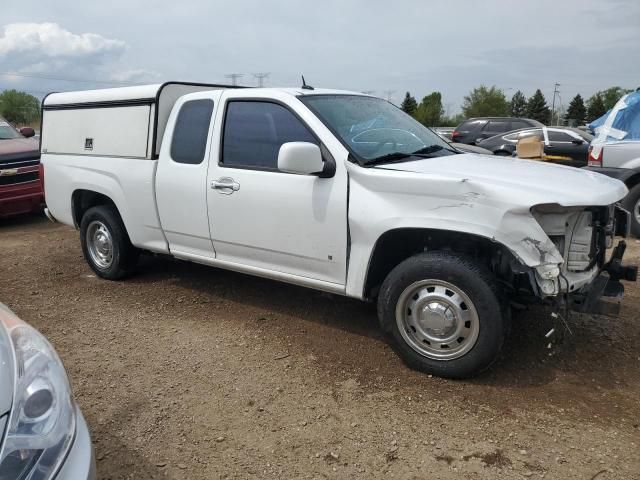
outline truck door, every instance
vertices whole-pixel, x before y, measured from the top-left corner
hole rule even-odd
[[[286,142],[309,142],[321,145],[327,156],[330,148],[337,153],[344,149],[315,116],[296,97],[283,93],[275,93],[275,98],[264,99],[249,91],[226,90],[223,95],[214,132],[215,144],[211,151],[207,187],[211,236],[218,261],[226,262],[228,267],[242,266],[241,270],[253,269],[253,273],[287,280],[287,275],[325,283],[328,290],[338,289],[346,283],[347,229],[347,176],[343,158],[336,162],[336,172],[332,178],[287,173],[277,170],[279,147]]]
[[[171,253],[178,257],[185,257],[196,260],[200,257],[211,258],[216,257],[209,234],[209,221],[207,213],[207,185],[206,180],[212,123],[220,96],[219,90],[199,93],[177,101],[169,118],[158,161],[156,176],[156,200],[162,229],[168,242]]]

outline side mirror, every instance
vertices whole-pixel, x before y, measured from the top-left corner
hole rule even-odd
[[[20,128],[19,132],[25,137],[28,138],[33,137],[35,134],[35,132],[33,128],[29,127],[22,127],[24,128]]]
[[[320,174],[324,168],[320,147],[312,143],[306,142],[289,142],[283,144],[280,148],[278,156],[278,169],[284,172],[300,174]]]

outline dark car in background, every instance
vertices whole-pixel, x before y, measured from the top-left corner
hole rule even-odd
[[[44,203],[44,196],[39,174],[40,159],[39,142],[33,138],[36,132],[31,128],[24,128],[19,131],[0,116],[0,218],[25,213],[40,211]]]
[[[490,150],[496,155],[512,156],[516,150],[518,139],[535,136],[544,142],[544,154],[548,157],[548,161],[576,167],[583,167],[587,165],[589,144],[595,138],[587,132],[575,128],[563,127],[541,127],[537,128],[525,128],[488,138],[477,143],[480,147]]]
[[[453,132],[451,137],[451,141],[473,145],[484,139],[500,134],[523,128],[538,127],[542,127],[543,124],[535,120],[525,118],[507,117],[480,117],[476,118],[471,118],[461,123]]]

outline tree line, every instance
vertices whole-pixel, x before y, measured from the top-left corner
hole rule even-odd
[[[5,90],[0,93],[0,116],[4,118],[11,123],[17,125],[25,125],[30,124],[38,120],[40,116],[40,101],[35,96],[13,89],[11,90]]]
[[[579,93],[573,98],[564,114],[555,113],[553,121],[551,117],[551,110],[541,90],[537,89],[528,99],[519,89],[509,101],[504,92],[495,86],[488,87],[481,85],[464,97],[461,114],[450,116],[445,115],[441,93],[436,91],[424,97],[419,104],[408,91],[401,105],[402,110],[411,115],[426,126],[457,126],[466,118],[492,116],[508,116],[532,118],[545,124],[554,123],[565,123],[571,125],[579,125],[595,120],[610,110],[623,95],[632,91],[616,86],[597,92],[585,102]],[[0,95],[0,115],[10,122],[19,125],[31,124],[40,118],[40,101],[33,95],[15,90],[4,90]]]
[[[494,86],[488,87],[481,85],[464,97],[461,114],[450,116],[445,115],[440,92],[434,92],[424,97],[420,103],[407,91],[400,108],[427,126],[456,126],[467,118],[476,117],[499,116],[528,117],[545,124],[560,123],[576,126],[592,121],[600,117],[610,110],[621,97],[632,91],[617,86],[596,92],[585,102],[582,96],[578,94],[572,99],[567,109],[564,113],[556,111],[552,120],[551,115],[551,110],[541,90],[537,89],[533,95],[528,98],[519,89],[509,101],[503,90]]]

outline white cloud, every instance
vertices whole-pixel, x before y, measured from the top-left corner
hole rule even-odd
[[[120,40],[109,39],[95,33],[88,33],[76,34],[64,29],[55,23],[15,23],[4,26],[4,33],[0,38],[0,59],[4,66],[23,71],[46,71],[48,66],[52,70],[59,71],[68,67],[80,64],[87,64],[100,65],[119,58],[126,49],[126,43]]]
[[[113,73],[111,76],[111,80],[118,82],[131,82],[148,81],[159,78],[161,74],[155,71],[143,69],[134,69]]]

